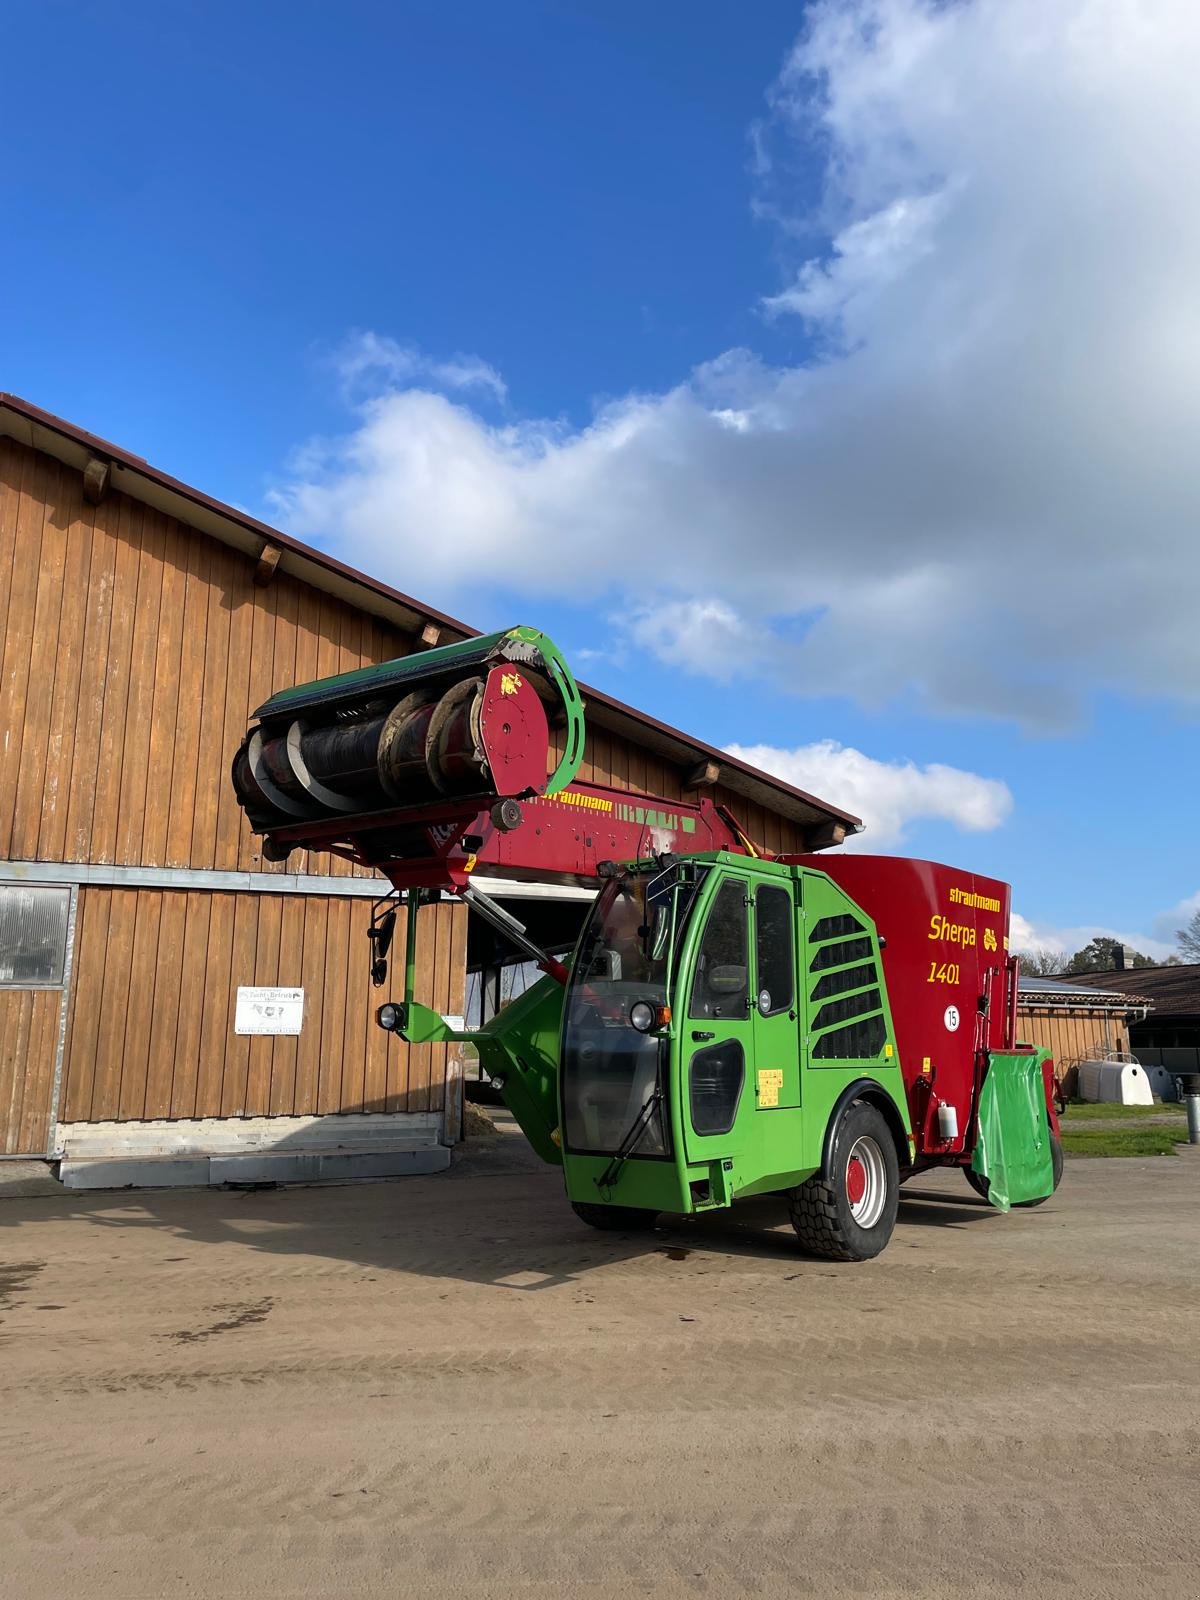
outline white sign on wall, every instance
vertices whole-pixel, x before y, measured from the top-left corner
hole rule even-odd
[[[235,1035],[299,1035],[303,1028],[304,988],[256,987],[238,987],[235,1014]]]

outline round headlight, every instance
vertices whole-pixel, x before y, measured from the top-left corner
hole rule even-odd
[[[646,1000],[639,1000],[632,1004],[629,1015],[632,1026],[638,1031],[648,1033],[655,1025],[657,1018],[657,1008]]]
[[[377,1024],[386,1031],[394,1031],[400,1026],[402,1019],[402,1008],[397,1004],[389,1002],[379,1006],[376,1015]]]

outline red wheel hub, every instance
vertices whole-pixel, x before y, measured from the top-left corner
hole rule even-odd
[[[846,1187],[847,1197],[851,1205],[856,1205],[861,1202],[865,1194],[867,1185],[867,1172],[862,1162],[856,1155],[848,1161],[846,1173]]]

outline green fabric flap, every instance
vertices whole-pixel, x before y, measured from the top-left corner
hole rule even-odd
[[[1027,1054],[991,1054],[980,1097],[977,1140],[972,1162],[972,1169],[988,1179],[988,1198],[999,1210],[1007,1212],[1011,1205],[1051,1195],[1053,1191],[1053,1162],[1042,1070],[1044,1051]]]

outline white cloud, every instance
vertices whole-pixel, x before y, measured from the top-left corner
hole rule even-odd
[[[510,592],[642,606],[631,621],[665,658],[696,671],[775,673],[800,693],[843,692],[875,706],[901,694],[923,708],[1014,716],[1028,725],[1062,725],[1098,687],[1167,696],[1200,708],[1200,539],[1200,299],[1200,209],[1186,202],[1186,176],[1200,164],[1200,8],[1191,0],[848,0],[814,5],[755,136],[759,212],[780,219],[783,245],[815,238],[767,306],[775,321],[797,313],[821,352],[808,366],[777,367],[737,350],[700,365],[670,391],[607,403],[586,427],[489,421],[463,401],[470,394],[503,397],[502,379],[483,361],[435,361],[368,335],[344,363],[352,389],[371,388],[350,435],[316,451],[276,496],[289,524],[408,589],[453,606],[498,574]],[[815,207],[786,188],[786,173],[822,160],[823,196]],[[698,616],[719,648],[697,648]]]
[[[815,323],[839,319],[853,311],[857,321],[862,322],[867,305],[935,250],[935,225],[946,208],[944,195],[935,195],[900,197],[868,217],[852,222],[834,238],[830,260],[812,259],[803,265],[794,284],[764,302],[770,313],[796,313]]]
[[[1182,899],[1174,906],[1156,916],[1153,925],[1155,935],[1160,939],[1168,941],[1174,950],[1179,930],[1186,928],[1192,918],[1200,909],[1200,889]]]
[[[1055,939],[1052,943],[1036,925],[1014,910],[1010,916],[1010,942],[1013,949],[1019,952],[1028,952],[1044,949],[1062,952],[1065,947]]]
[[[507,398],[506,384],[494,368],[477,356],[456,355],[444,360],[433,360],[415,348],[369,330],[350,335],[333,353],[331,363],[348,398],[354,398],[364,390],[375,390],[380,385],[404,387],[428,384],[439,390],[484,389],[501,402]]]
[[[731,754],[800,788],[818,795],[862,818],[866,829],[858,838],[862,848],[870,851],[899,844],[912,823],[930,820],[947,821],[962,832],[987,832],[1001,825],[1012,811],[1012,795],[1004,782],[938,763],[920,766],[912,762],[883,762],[828,739],[789,750],[765,745],[728,747]]]
[[[1173,941],[1167,941],[1150,934],[1118,929],[1105,924],[1086,924],[1070,927],[1060,927],[1028,919],[1014,910],[1011,916],[1010,937],[1012,948],[1019,952],[1056,951],[1068,957],[1084,947],[1096,937],[1112,938],[1162,962],[1176,952]]]
[[[650,650],[666,663],[692,673],[725,679],[762,669],[763,635],[725,602],[714,597],[691,600],[667,600],[647,605],[635,605],[629,612],[612,617],[613,624],[628,636],[631,645]]]

